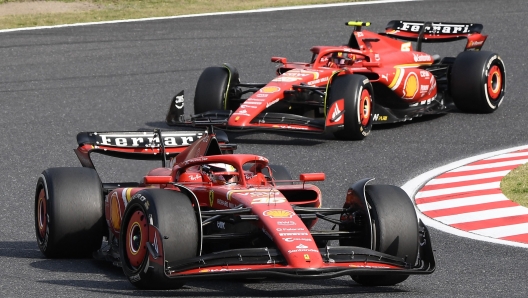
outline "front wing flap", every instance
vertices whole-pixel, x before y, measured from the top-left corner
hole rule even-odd
[[[181,280],[213,279],[234,278],[263,277],[291,279],[325,279],[348,275],[381,275],[414,274],[429,274],[434,272],[436,265],[428,230],[420,220],[419,225],[420,240],[419,255],[416,264],[406,263],[404,259],[382,253],[366,248],[351,246],[328,246],[319,249],[324,262],[322,266],[317,268],[296,268],[288,265],[278,249],[266,248],[253,248],[229,250],[203,255],[195,258],[172,262],[167,262],[164,269],[167,276],[172,279]]]

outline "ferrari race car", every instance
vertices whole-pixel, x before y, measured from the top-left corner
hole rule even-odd
[[[224,134],[156,130],[152,132],[82,132],[76,137],[79,145],[75,151],[83,167],[51,168],[43,171],[37,182],[35,196],[35,226],[37,242],[42,253],[49,258],[82,257],[92,256],[110,261],[121,267],[131,283],[140,289],[173,289],[181,287],[186,281],[225,278],[323,279],[347,275],[362,285],[393,285],[406,280],[410,274],[431,274],[436,266],[428,230],[417,218],[413,204],[405,192],[398,187],[389,185],[366,185],[372,179],[363,179],[350,186],[340,208],[321,208],[321,190],[309,182],[325,180],[324,173],[303,173],[296,181],[283,166],[270,164],[265,157],[249,154],[233,154],[236,145],[229,143]],[[137,182],[110,183],[101,181],[92,161],[91,152],[129,159],[160,159],[163,166],[151,170]],[[318,219],[334,224],[333,230],[317,230],[313,227]]]
[[[237,69],[230,64],[205,68],[197,83],[194,100],[194,114],[187,120],[184,115],[183,92],[173,98],[166,121],[169,125],[196,124],[211,124],[229,130],[290,130],[318,133],[331,132],[337,139],[361,140],[370,133],[372,125],[405,121],[421,115],[443,113],[456,109],[471,113],[490,113],[496,110],[503,100],[505,92],[505,65],[497,53],[485,51],[480,51],[488,35],[481,34],[482,24],[421,22],[413,21],[390,21],[384,33],[374,33],[362,28],[371,24],[362,22],[349,22],[345,24],[354,27],[348,43],[342,46],[316,46],[311,48],[312,56],[310,62],[290,62],[284,57],[272,57],[270,61],[278,63],[277,76],[268,83],[241,83]],[[422,43],[455,41],[467,38],[464,51],[453,57],[442,57],[421,52]]]

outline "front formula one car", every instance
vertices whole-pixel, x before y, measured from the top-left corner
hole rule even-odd
[[[229,64],[205,69],[198,80],[194,100],[194,113],[189,120],[183,117],[183,92],[174,98],[166,120],[169,125],[196,124],[211,124],[229,130],[291,130],[316,133],[331,132],[339,139],[363,139],[369,134],[373,124],[391,123],[408,120],[427,114],[444,113],[455,108],[465,112],[478,113],[490,113],[497,109],[504,98],[505,86],[505,66],[497,53],[480,51],[487,37],[481,34],[483,26],[479,24],[390,21],[385,32],[380,34],[361,29],[370,23],[348,22],[348,26],[355,26],[349,41],[345,46],[316,46],[311,49],[312,55],[310,62],[290,62],[281,57],[272,57],[271,61],[279,64],[276,77],[268,83],[241,83],[237,69]],[[446,42],[467,39],[465,49],[456,57],[438,57],[421,51],[422,43]],[[416,41],[414,49],[411,41]]]
[[[111,261],[121,267],[132,284],[143,289],[158,289],[179,288],[188,280],[227,278],[248,278],[319,279],[350,275],[356,282],[366,285],[393,285],[403,281],[411,274],[430,274],[436,269],[428,229],[417,219],[412,202],[402,189],[389,185],[367,185],[371,178],[355,182],[343,197],[344,205],[338,208],[321,208],[321,191],[309,182],[325,180],[324,173],[304,173],[295,181],[284,167],[270,164],[265,157],[249,154],[232,154],[237,145],[230,144],[224,136],[196,133],[166,131],[158,132],[82,133],[77,136],[79,147],[75,150],[83,167],[73,168],[51,168],[44,171],[38,180],[35,195],[35,226],[38,245],[45,256],[51,258],[94,256]],[[123,158],[142,159],[171,159],[167,166],[152,169],[138,182],[102,183],[89,156],[94,152]],[[335,224],[334,229],[326,231],[313,229],[317,219]]]

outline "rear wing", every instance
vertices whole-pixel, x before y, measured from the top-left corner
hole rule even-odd
[[[381,34],[408,41],[417,41],[419,45],[423,42],[429,43],[454,41],[464,39],[468,39],[465,50],[480,50],[488,36],[481,34],[483,28],[483,24],[471,23],[453,23],[433,22],[411,21],[391,20],[386,27],[386,32]]]
[[[166,160],[177,155],[185,150],[191,144],[197,141],[205,135],[206,131],[162,131],[158,129],[151,131],[121,132],[80,132],[77,136],[78,147],[74,151],[83,167],[95,168],[90,156],[91,153],[97,153],[110,156],[127,159],[144,160],[158,160],[162,161],[164,167]],[[216,138],[222,151],[227,151],[236,149],[236,145],[230,144],[226,134],[222,131],[215,131]]]

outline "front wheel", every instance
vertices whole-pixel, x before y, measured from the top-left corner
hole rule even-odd
[[[504,99],[506,83],[505,79],[505,66],[498,54],[485,51],[467,51],[459,54],[451,68],[449,80],[450,93],[457,108],[463,112],[476,113],[492,113],[497,109]]]
[[[336,138],[344,140],[363,140],[370,132],[372,127],[373,97],[373,88],[369,80],[365,76],[359,75],[344,75],[333,78],[330,87],[326,101],[327,103],[326,128],[333,132]]]
[[[126,208],[122,223],[122,229],[119,239],[119,251],[123,271],[133,285],[141,289],[150,289],[154,290],[167,289],[176,289],[182,287],[184,283],[172,280],[165,275],[164,267],[165,263],[177,261],[194,257],[198,254],[199,240],[199,228],[195,211],[189,199],[184,194],[174,191],[159,189],[144,189],[134,195]],[[155,259],[158,263],[151,263],[150,256],[153,250],[161,255]]]
[[[400,258],[409,264],[414,265],[418,256],[418,247],[419,243],[418,234],[418,223],[414,207],[412,202],[408,196],[401,188],[390,185],[366,185],[365,190],[367,201],[370,206],[370,211],[373,229],[372,246],[374,250]],[[358,275],[351,278],[359,284],[369,286],[389,286],[402,282],[407,279],[410,275]]]
[[[199,77],[195,90],[194,107],[195,114],[203,113],[208,111],[219,110],[226,110],[235,108],[229,100],[229,91],[235,87],[234,84],[238,84],[238,71],[233,67],[228,64],[224,67],[215,66],[206,68]]]

